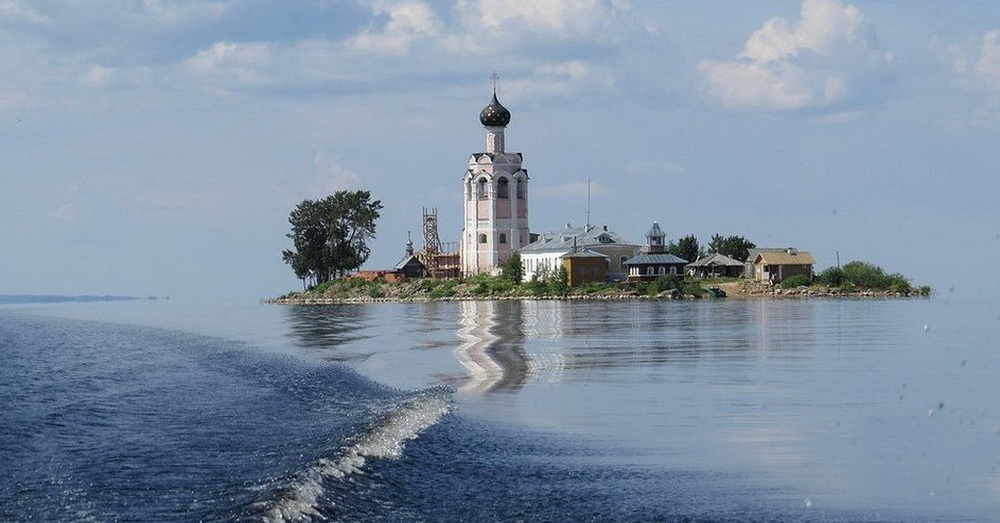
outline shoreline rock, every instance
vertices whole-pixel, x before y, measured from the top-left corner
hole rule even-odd
[[[398,293],[375,296],[358,293],[349,296],[339,295],[318,294],[310,291],[289,293],[283,296],[261,300],[263,303],[282,305],[329,305],[352,304],[447,302],[458,301],[508,301],[512,300],[551,301],[655,301],[713,299],[690,294],[684,295],[674,290],[661,292],[658,296],[640,295],[634,292],[605,292],[590,294],[540,295],[505,294],[497,295],[478,295],[464,291],[449,296],[433,297],[411,286],[407,288],[397,288]],[[931,293],[915,288],[905,292],[888,290],[859,289],[854,291],[818,286],[805,286],[789,289],[757,282],[739,281],[714,285],[726,291],[728,299],[774,298],[779,299],[835,298],[874,299],[926,297]]]

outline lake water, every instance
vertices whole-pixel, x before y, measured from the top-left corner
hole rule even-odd
[[[854,299],[591,302],[523,301],[307,306],[156,301],[0,307],[0,398],[0,520],[248,521],[1000,521],[1000,306],[994,298],[958,299],[947,294],[926,299]]]

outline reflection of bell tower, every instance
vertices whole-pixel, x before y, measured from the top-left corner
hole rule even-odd
[[[481,111],[480,120],[486,131],[486,152],[472,154],[469,161],[469,167],[464,177],[464,225],[460,249],[461,253],[462,273],[467,276],[483,272],[492,272],[513,253],[530,242],[528,223],[528,178],[527,171],[521,168],[522,154],[505,152],[504,131],[512,115],[498,100],[496,94],[496,82],[499,77],[493,74],[494,86],[492,101]]]

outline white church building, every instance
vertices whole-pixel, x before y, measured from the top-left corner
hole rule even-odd
[[[522,166],[522,154],[505,151],[504,131],[511,118],[511,113],[497,100],[495,85],[492,101],[480,112],[480,122],[486,130],[486,151],[471,154],[468,168],[463,178],[464,190],[464,221],[460,247],[462,276],[469,276],[481,273],[496,273],[498,267],[514,252],[520,250],[531,242],[528,223],[528,173]]]

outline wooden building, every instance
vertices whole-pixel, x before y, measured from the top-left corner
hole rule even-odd
[[[798,250],[794,248],[786,248],[784,249],[758,249],[751,252],[752,258],[748,259],[751,278],[757,281],[771,283],[779,283],[789,277],[796,275],[804,275],[811,279],[813,278],[815,260],[809,252]]]

